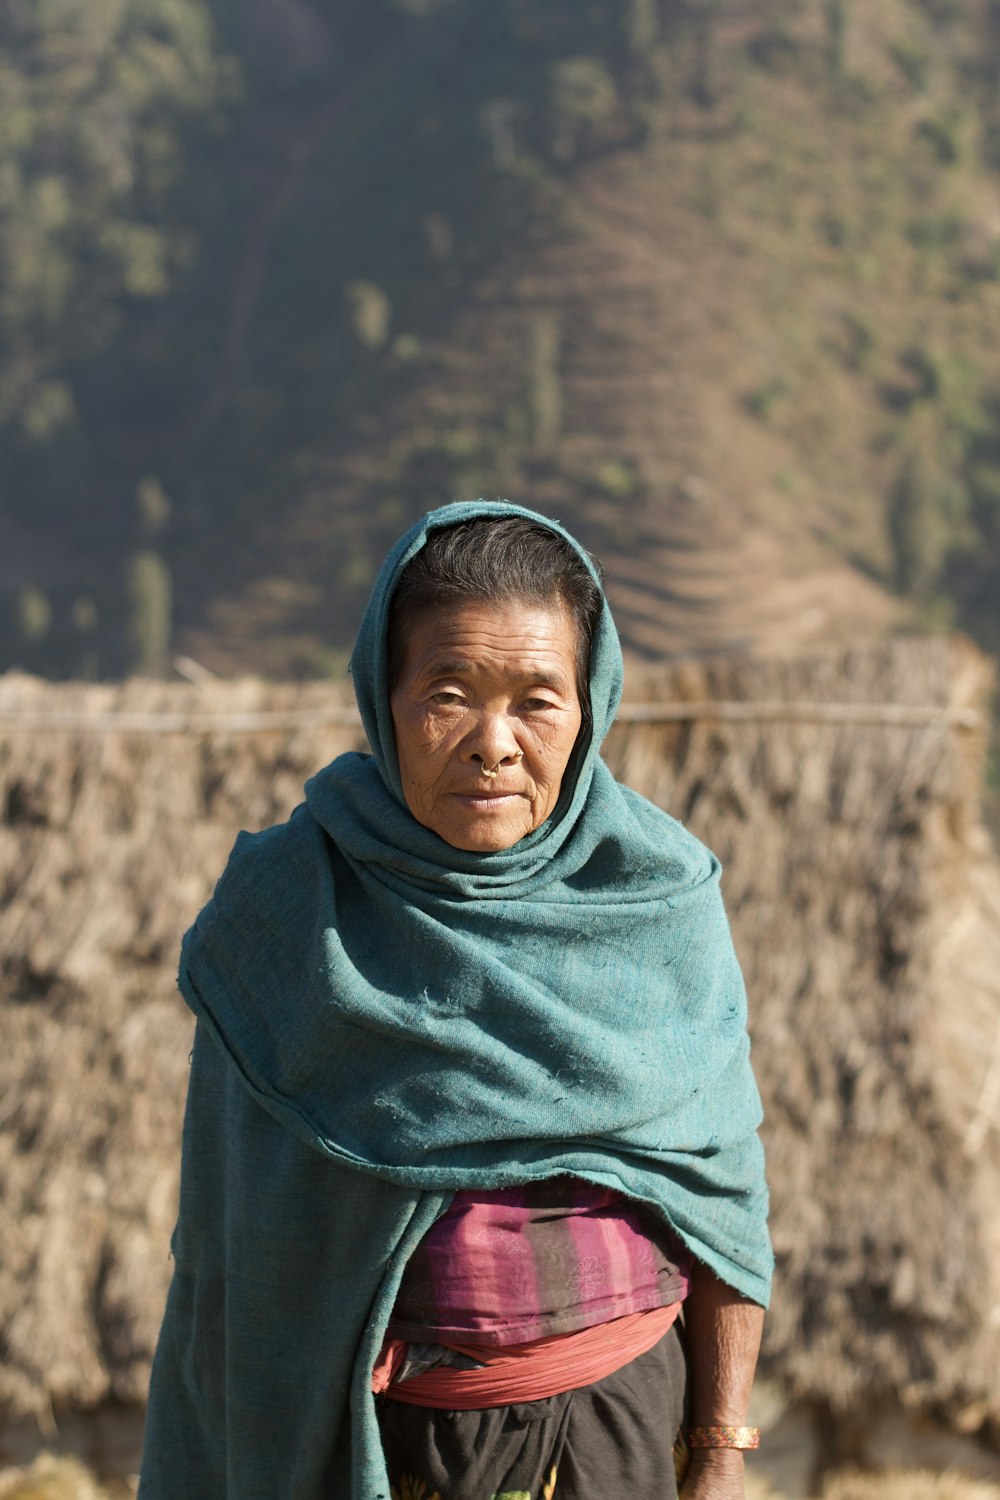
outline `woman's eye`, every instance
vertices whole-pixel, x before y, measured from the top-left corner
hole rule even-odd
[[[436,704],[443,706],[452,706],[461,704],[463,701],[462,697],[459,693],[446,690],[436,692],[432,696],[431,701]]]
[[[539,698],[529,698],[523,701],[522,708],[528,712],[536,712],[556,707],[550,700]]]

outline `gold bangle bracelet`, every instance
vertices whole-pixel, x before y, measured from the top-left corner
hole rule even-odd
[[[727,1448],[741,1450],[753,1450],[758,1448],[760,1443],[760,1427],[717,1425],[694,1427],[687,1432],[687,1442],[691,1449]]]

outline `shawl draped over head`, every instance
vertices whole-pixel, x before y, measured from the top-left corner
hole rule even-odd
[[[614,780],[598,753],[621,696],[620,644],[606,603],[597,627],[589,672],[593,728],[578,741],[551,817],[509,850],[464,853],[414,821],[403,800],[386,683],[388,609],[400,572],[434,529],[472,518],[524,515],[565,536],[557,523],[505,503],[473,502],[435,510],[398,542],[375,583],[351,664],[371,755],[343,754],[306,784],[306,800],[283,826],[238,838],[226,870],[183,945],[179,987],[198,1019],[184,1135],[180,1214],[172,1245],[175,1271],[154,1366],[140,1500],[389,1500],[369,1377],[407,1257],[457,1189],[498,1187],[568,1173],[627,1194],[656,1210],[718,1277],[766,1305],[771,1267],[757,1093],[750,1069],[744,991],[720,897],[718,861],[674,819]]]

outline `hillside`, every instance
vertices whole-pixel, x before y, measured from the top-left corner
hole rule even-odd
[[[90,343],[54,322],[44,401],[1,408],[0,641],[4,661],[56,674],[113,675],[131,666],[153,671],[175,646],[217,671],[310,676],[340,671],[367,587],[387,541],[427,506],[458,496],[501,492],[564,518],[604,558],[626,644],[635,656],[726,650],[785,653],[920,624],[959,624],[995,646],[1000,622],[1000,450],[992,422],[1000,392],[999,24],[988,0],[799,0],[553,4],[543,18],[512,0],[484,11],[469,0],[330,5],[187,0],[158,23],[160,50],[188,66],[189,82],[151,95],[157,130],[171,129],[171,184],[142,205],[149,240],[133,234],[121,277],[86,283]],[[124,0],[100,0],[120,20],[92,45],[148,60],[148,40]],[[101,213],[121,213],[132,189],[108,189]],[[24,23],[7,65],[27,67]],[[50,140],[69,138],[70,117],[49,124]],[[69,215],[80,179],[67,169]],[[25,181],[45,176],[28,156]]]

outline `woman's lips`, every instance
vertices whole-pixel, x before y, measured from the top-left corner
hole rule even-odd
[[[517,799],[528,796],[526,792],[512,791],[478,791],[472,792],[457,792],[453,794],[459,801],[468,806],[476,807],[492,805],[507,804]]]

